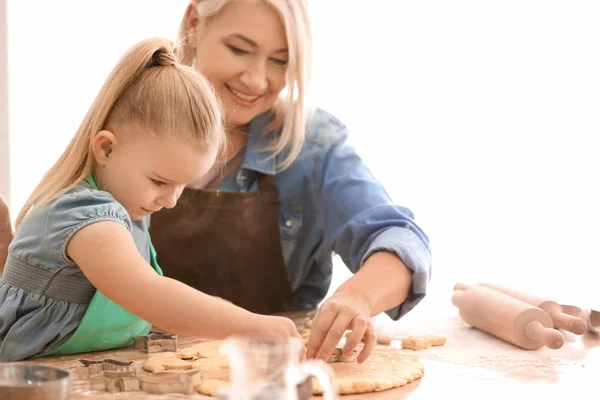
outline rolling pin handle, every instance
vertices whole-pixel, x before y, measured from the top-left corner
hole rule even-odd
[[[532,340],[537,341],[552,349],[557,349],[561,348],[564,344],[564,337],[561,333],[554,329],[545,327],[538,321],[530,321],[525,328],[525,333],[528,338]]]

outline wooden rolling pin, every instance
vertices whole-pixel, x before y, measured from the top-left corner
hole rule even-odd
[[[570,315],[580,318],[584,321],[587,326],[587,330],[594,333],[600,334],[600,311],[587,308],[582,308],[575,306],[571,305],[561,304],[564,312]]]
[[[522,348],[530,350],[536,350],[544,346],[554,349],[562,347],[564,343],[564,336],[558,331],[552,328],[552,321],[546,312],[534,306],[486,287],[477,285],[468,287],[464,290],[455,290],[451,301],[459,310],[461,318],[469,324],[485,332]]]
[[[600,311],[596,310],[588,309],[583,309],[582,312],[582,317],[586,323],[589,331],[600,335]]]
[[[487,287],[537,307],[545,311],[550,316],[554,328],[559,329],[563,329],[578,335],[583,334],[586,330],[586,324],[583,319],[569,314],[565,312],[560,304],[552,300],[530,295],[514,290],[502,286],[489,283],[479,283],[479,285]],[[455,286],[455,290],[460,289],[464,290],[465,285],[460,283]]]

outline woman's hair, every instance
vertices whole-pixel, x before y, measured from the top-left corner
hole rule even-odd
[[[116,126],[132,127],[153,134],[166,135],[196,139],[208,149],[217,148],[219,153],[224,151],[226,140],[223,124],[221,106],[212,86],[204,77],[192,68],[179,62],[176,57],[175,44],[166,39],[152,38],[138,43],[130,48],[122,57],[107,78],[73,138],[59,159],[48,171],[25,203],[16,220],[17,228],[29,213],[68,191],[91,175],[94,168],[94,158],[92,150],[93,139],[98,132]]]
[[[288,167],[298,155],[302,147],[305,135],[305,128],[309,113],[306,103],[307,92],[310,80],[312,49],[312,35],[307,4],[306,0],[251,0],[262,1],[270,6],[278,13],[285,28],[289,55],[286,87],[284,91],[285,95],[280,97],[273,108],[273,118],[265,134],[271,131],[281,129],[281,134],[276,137],[264,150],[272,152],[271,157],[275,157],[280,154],[285,155],[276,167],[281,170]],[[240,0],[197,0],[197,10],[199,25],[208,23],[212,17],[233,1]],[[193,63],[195,56],[194,51],[195,47],[189,43],[185,15],[179,28],[179,39],[181,40],[182,62],[189,65]]]

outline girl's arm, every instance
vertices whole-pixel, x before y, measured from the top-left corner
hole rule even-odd
[[[255,333],[300,337],[293,322],[289,318],[265,316],[249,312],[237,306],[196,290],[176,280],[158,275],[138,252],[130,232],[120,223],[109,221],[104,221],[91,224],[78,231],[68,243],[67,254],[81,269],[91,283],[108,298],[120,306],[150,323],[168,331],[185,336],[199,336],[210,339],[220,339],[232,334]]]

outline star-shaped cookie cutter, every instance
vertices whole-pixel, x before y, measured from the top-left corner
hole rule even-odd
[[[93,376],[102,375],[104,371],[115,372],[133,372],[135,375],[135,367],[133,361],[123,361],[112,359],[93,360],[87,359],[78,359],[76,369],[79,380],[88,380]]]

